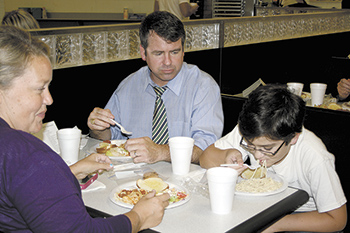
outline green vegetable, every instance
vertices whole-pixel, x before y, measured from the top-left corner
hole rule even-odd
[[[169,203],[172,203],[176,201],[177,197],[175,196],[171,196],[169,200]]]

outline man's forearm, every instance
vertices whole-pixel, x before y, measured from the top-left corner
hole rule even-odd
[[[199,159],[201,155],[203,152],[203,150],[196,146],[193,147],[192,157],[192,161],[191,161],[192,163],[199,164]]]
[[[94,138],[101,140],[110,140],[111,138],[111,131],[110,129],[106,129],[104,130],[100,130],[102,131],[96,130],[90,130],[90,131],[89,135]]]
[[[193,147],[191,163],[199,164],[199,159],[203,151],[198,147],[196,146]],[[161,161],[166,161],[171,162],[171,160],[170,149],[168,145],[161,145],[167,147],[167,150],[163,150],[162,157],[160,160]]]

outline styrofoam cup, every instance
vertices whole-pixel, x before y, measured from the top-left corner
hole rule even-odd
[[[189,137],[173,137],[169,139],[170,157],[171,155],[172,170],[174,174],[179,175],[184,175],[188,173],[189,173],[191,162],[192,154],[194,143],[194,139],[193,139]]]
[[[68,165],[72,165],[78,161],[80,147],[81,135],[81,130],[74,128],[64,128],[66,129],[61,129],[57,131],[57,135],[60,149],[60,154],[62,158]]]
[[[293,82],[289,82],[288,84],[287,82],[288,89],[293,93],[299,96],[301,96],[304,84],[303,83]]]
[[[216,214],[227,214],[232,211],[236,182],[237,182],[238,172],[234,169],[226,167],[214,167],[207,170],[207,176],[209,188],[210,201],[211,207],[212,212]]]
[[[322,104],[323,104],[323,102],[327,86],[327,84],[319,83],[312,83],[311,85],[310,83],[311,97],[312,106],[318,106]]]

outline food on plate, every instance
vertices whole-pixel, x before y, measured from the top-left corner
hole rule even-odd
[[[105,154],[111,147],[112,146],[117,146],[110,143],[112,142],[108,141],[104,141],[98,144],[100,145],[96,148],[97,153]]]
[[[123,157],[130,156],[129,150],[128,152],[124,147],[124,144],[120,145],[122,146],[117,147],[113,147],[108,150],[105,154],[108,156],[113,157]]]
[[[169,200],[169,204],[178,202],[185,199],[188,195],[187,193],[183,191],[179,191],[174,188],[172,188],[168,190],[167,193],[169,193],[170,197]]]
[[[130,152],[125,149],[125,144],[117,145],[108,140],[101,142],[97,148],[96,149],[97,153],[101,153],[111,157],[125,157],[130,156]]]
[[[330,102],[327,106],[328,109],[335,110],[341,110],[342,108],[343,107],[338,104],[333,102],[331,104]]]
[[[156,190],[157,193],[159,193],[169,188],[169,185],[160,178],[158,177],[152,177],[150,178],[137,180],[136,184],[139,189],[142,189],[148,191]]]
[[[135,205],[143,196],[147,194],[147,191],[138,189],[133,189],[127,190],[129,189],[124,189],[117,193],[115,194],[115,198],[118,200],[124,201],[123,202],[128,204]]]
[[[346,111],[350,111],[350,102],[346,102],[342,104],[342,109]]]
[[[341,106],[338,104],[334,102],[331,102],[327,104],[322,104],[314,107],[317,107],[326,109],[335,110],[341,110],[343,109],[342,106]]]
[[[145,179],[153,177],[159,177],[158,173],[156,172],[146,172],[145,174],[144,172],[143,179]]]
[[[136,184],[137,188],[126,189],[122,189],[120,192],[116,192],[114,195],[115,200],[119,200],[127,204],[135,205],[141,198],[152,190],[156,190],[158,196],[159,195],[165,193],[169,193],[170,197],[169,204],[177,202],[185,199],[189,195],[185,192],[174,188],[169,188],[169,184],[168,184],[160,178],[157,173],[152,172],[143,175],[147,178],[137,179]]]
[[[306,92],[302,92],[301,97],[304,101],[310,100],[311,98],[311,93]]]
[[[236,191],[252,193],[262,193],[274,191],[282,187],[282,182],[279,182],[275,180],[270,177],[267,177],[267,169],[266,160],[264,160],[262,166],[255,169],[256,170],[246,169],[240,176],[244,179],[236,185]]]
[[[255,169],[250,169],[248,168],[242,172],[241,177],[244,179],[252,179],[265,178],[267,173],[266,160],[265,160],[262,167],[259,167]]]
[[[266,168],[260,167],[254,170],[249,169],[249,168],[242,172],[241,177],[245,179],[249,179],[256,178],[254,179],[263,178],[266,176]]]
[[[236,191],[252,193],[261,193],[274,191],[282,187],[282,182],[279,182],[275,180],[270,177],[267,178],[242,180],[241,182],[236,185]]]

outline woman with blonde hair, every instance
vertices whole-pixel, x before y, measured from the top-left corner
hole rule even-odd
[[[6,13],[2,20],[2,25],[4,25],[15,26],[26,30],[33,29],[38,29],[40,28],[39,24],[35,18],[28,12],[21,9],[17,10],[16,10]]]
[[[58,154],[40,140],[30,134],[40,131],[47,107],[54,102],[48,89],[52,79],[52,70],[49,58],[49,50],[45,43],[31,36],[29,32],[13,26],[0,26],[0,167],[0,232],[104,232],[135,232],[158,225],[161,221],[164,214],[164,209],[168,204],[169,194],[157,196],[154,190],[141,199],[129,212],[108,218],[93,218],[89,216],[84,205],[78,180],[93,172],[112,169],[109,158],[101,154],[93,154],[68,167]]]

